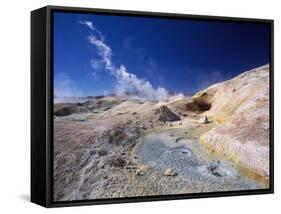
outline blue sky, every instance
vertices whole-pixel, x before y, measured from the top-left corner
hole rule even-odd
[[[134,91],[147,89],[156,91],[155,97],[162,88],[170,92],[193,93],[211,84],[229,79],[249,69],[269,63],[269,26],[260,24],[249,24],[203,21],[132,17],[66,13],[55,12],[54,17],[54,75],[55,93],[59,96],[78,96],[99,95],[107,93],[114,93],[122,87],[121,91],[128,90]],[[113,68],[106,67],[106,58],[112,64]],[[120,78],[120,68],[123,64],[124,75]],[[91,42],[88,38],[92,36],[97,40]],[[110,49],[109,57],[103,54]],[[129,73],[129,80],[123,77]]]

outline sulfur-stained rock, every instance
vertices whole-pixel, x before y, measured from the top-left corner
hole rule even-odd
[[[260,175],[265,176],[269,174],[269,65],[265,65],[241,74],[232,79],[212,86],[206,89],[208,102],[212,102],[212,108],[204,114],[212,117],[220,125],[201,136],[200,141],[221,155],[237,164],[252,170]],[[202,96],[197,94],[195,97]],[[233,88],[236,89],[234,94]]]

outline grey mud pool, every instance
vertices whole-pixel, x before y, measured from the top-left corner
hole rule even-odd
[[[211,157],[207,152],[203,145],[200,144],[197,139],[188,139],[184,134],[183,130],[175,129],[172,129],[150,134],[144,137],[142,143],[138,148],[138,155],[141,161],[157,170],[164,172],[168,169],[173,170],[176,174],[176,176],[180,176],[184,180],[195,182],[199,182],[208,185],[213,185],[217,186],[220,185],[224,189],[256,189],[261,188],[260,184],[240,174],[238,169],[237,169],[228,162],[224,160],[221,160],[215,157]],[[198,189],[194,189],[193,192],[198,192]]]

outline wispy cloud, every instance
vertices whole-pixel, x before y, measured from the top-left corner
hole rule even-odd
[[[200,81],[199,88],[197,89],[201,90],[206,88],[216,83],[218,83],[226,80],[230,78],[229,76],[221,72],[217,71],[211,71],[207,72],[205,71],[201,71],[199,76],[198,77]]]
[[[93,76],[97,75],[97,73],[101,71],[101,69],[103,66],[101,61],[97,59],[94,58],[90,60],[90,64],[92,69],[93,69],[93,73],[92,71]]]
[[[54,91],[55,97],[61,97],[65,98],[70,97],[79,97],[83,96],[83,94],[82,90],[78,89],[75,84],[69,77],[66,73],[62,72],[60,74],[59,72],[55,80],[55,86]]]
[[[127,36],[129,37],[124,38],[122,42],[122,46],[126,52],[128,52],[134,56],[135,59],[136,57],[138,61],[142,63],[146,60],[147,56],[145,49],[140,47],[137,45],[138,43],[135,37]]]
[[[98,53],[102,59],[102,61],[105,65],[105,68],[111,72],[114,72],[114,68],[112,62],[112,51],[110,47],[102,40],[104,39],[98,38],[98,37],[94,35],[90,35],[88,38],[89,42],[97,48],[98,52]]]
[[[142,99],[155,100],[166,100],[168,97],[168,92],[165,88],[161,87],[154,88],[150,82],[144,79],[138,78],[135,74],[131,73],[127,70],[126,66],[122,64],[118,67],[115,66],[112,60],[112,55],[113,55],[111,47],[105,42],[105,38],[101,32],[96,28],[92,22],[88,21],[80,21],[80,23],[88,27],[91,33],[88,37],[89,43],[94,46],[97,50],[98,55],[102,58],[100,62],[104,65],[105,70],[107,70],[111,75],[115,77],[116,81],[116,85],[115,87],[117,95],[122,96],[131,96]],[[95,60],[94,67],[98,64]]]
[[[85,21],[81,21],[78,23],[85,25],[92,30],[96,30],[95,29],[93,25],[92,22],[88,21],[83,20]]]
[[[116,90],[117,94],[121,95],[125,95],[130,94],[131,96],[135,96],[139,98],[142,98],[150,100],[166,100],[168,97],[168,93],[166,89],[162,87],[154,88],[153,87],[150,82],[139,78],[134,74],[127,72],[125,65],[121,65],[119,69],[116,70],[116,74],[117,80]]]

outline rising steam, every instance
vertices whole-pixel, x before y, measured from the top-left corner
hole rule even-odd
[[[162,87],[154,88],[150,82],[144,79],[138,78],[135,74],[128,72],[126,67],[122,64],[118,67],[115,66],[112,60],[112,50],[109,45],[106,44],[103,34],[96,28],[92,22],[88,21],[80,21],[80,24],[87,26],[91,33],[88,37],[89,43],[94,46],[97,50],[98,55],[102,58],[98,61],[92,58],[91,63],[92,67],[98,66],[98,65],[102,64],[106,71],[110,72],[111,75],[115,77],[116,81],[115,92],[118,96],[124,96],[132,98],[143,99],[153,101],[168,100],[168,91]]]

